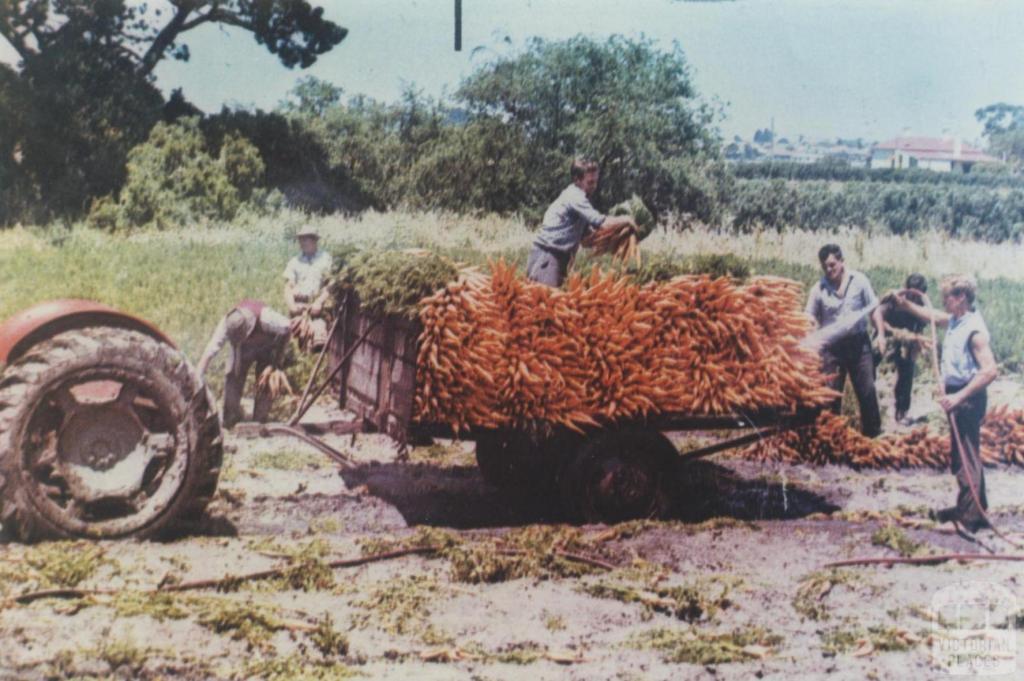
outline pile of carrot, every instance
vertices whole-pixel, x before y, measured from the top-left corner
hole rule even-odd
[[[1010,410],[1008,406],[1003,405],[989,410],[985,417],[981,431],[981,453],[984,463],[1004,463],[1024,466],[1024,409]]]
[[[677,277],[669,281],[638,286],[627,276],[595,270],[587,277],[572,275],[563,290],[527,281],[510,265],[500,261],[491,265],[491,275],[472,272],[421,301],[416,411],[418,421],[450,424],[456,431],[483,428],[561,425],[574,429],[655,414],[729,414],[771,409],[786,411],[827,403],[838,395],[825,386],[817,354],[799,345],[811,322],[802,312],[803,292],[799,283],[777,277],[755,277],[746,286],[702,275]]]
[[[925,425],[904,433],[887,435],[874,439],[867,438],[849,425],[845,419],[830,412],[821,414],[813,426],[786,432],[766,439],[740,452],[740,456],[756,460],[781,461],[792,463],[831,464],[847,465],[856,468],[875,468],[888,469],[926,467],[941,469],[950,466],[950,439],[948,433],[935,434]],[[992,410],[986,416],[981,433],[981,458],[986,465],[1013,464],[1024,466],[1024,410],[1011,410],[1003,405]]]

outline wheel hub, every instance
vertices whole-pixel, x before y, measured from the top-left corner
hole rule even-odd
[[[61,429],[57,446],[62,476],[67,482],[71,494],[79,503],[90,503],[102,500],[128,500],[142,489],[147,469],[155,457],[161,455],[171,443],[170,435],[148,433],[130,410],[122,407],[115,401],[104,405],[80,404]]]

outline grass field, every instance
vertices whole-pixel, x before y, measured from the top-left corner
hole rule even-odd
[[[256,297],[283,308],[281,272],[297,248],[291,237],[298,226],[310,220],[320,228],[326,249],[340,251],[350,248],[431,248],[465,261],[485,262],[488,257],[504,257],[523,266],[533,235],[521,221],[492,217],[475,218],[446,214],[370,213],[354,219],[335,216],[310,219],[299,213],[286,213],[273,217],[172,232],[150,232],[121,237],[82,228],[18,228],[0,232],[0,319],[38,301],[61,297],[92,298],[149,319],[175,339],[187,354],[195,360],[220,316],[242,297]],[[843,246],[849,266],[866,271],[878,292],[899,286],[911,270],[928,275],[935,291],[937,278],[951,271],[968,271],[981,279],[980,303],[992,331],[998,360],[1018,367],[1024,360],[1024,269],[1019,267],[1024,251],[1020,245],[955,242],[935,234],[917,239],[849,232],[830,233],[765,233],[740,236],[705,230],[678,232],[658,231],[642,244],[644,252],[670,254],[681,258],[706,253],[732,253],[744,259],[755,273],[788,276],[808,284],[817,279],[816,253],[821,244],[832,240]]]

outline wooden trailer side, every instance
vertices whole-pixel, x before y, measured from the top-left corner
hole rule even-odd
[[[413,415],[413,400],[415,392],[417,342],[420,331],[418,322],[394,316],[379,318],[363,314],[360,309],[354,295],[340,311],[344,316],[330,340],[330,369],[335,369],[351,348],[351,354],[340,371],[338,388],[339,406],[357,414],[368,430],[386,433],[400,442],[407,441],[409,425]],[[364,335],[365,339],[352,349]]]

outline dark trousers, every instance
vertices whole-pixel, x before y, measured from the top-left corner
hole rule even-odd
[[[527,279],[553,287],[560,287],[566,278],[572,255],[550,249],[534,244],[528,257],[527,270]]]
[[[881,431],[881,420],[875,384],[875,369],[868,335],[864,333],[842,339],[822,350],[822,368],[824,373],[833,375],[830,386],[842,394],[847,374],[850,378],[858,401],[861,421],[861,432],[868,437],[876,437]],[[841,397],[831,405],[832,412],[839,413],[841,409]]]
[[[225,427],[230,428],[244,419],[241,404],[241,399],[249,370],[254,364],[257,379],[265,368],[273,363],[274,355],[273,350],[269,348],[259,348],[254,351],[243,346],[240,363],[225,374],[222,420]],[[273,399],[266,391],[255,390],[253,421],[264,422],[268,421]]]
[[[980,455],[980,431],[987,405],[987,392],[982,390],[970,397],[952,413],[965,451],[960,451],[955,435],[951,432],[951,469],[956,478],[959,489],[956,506],[959,518],[962,522],[969,523],[982,520],[981,510],[988,508],[985,486],[983,466]],[[970,481],[974,483],[981,509],[980,510],[971,491]],[[946,394],[956,392],[959,388],[946,386]]]
[[[897,413],[906,413],[910,408],[915,368],[916,353],[909,349],[898,348],[893,357],[897,375],[895,390],[895,409]]]

